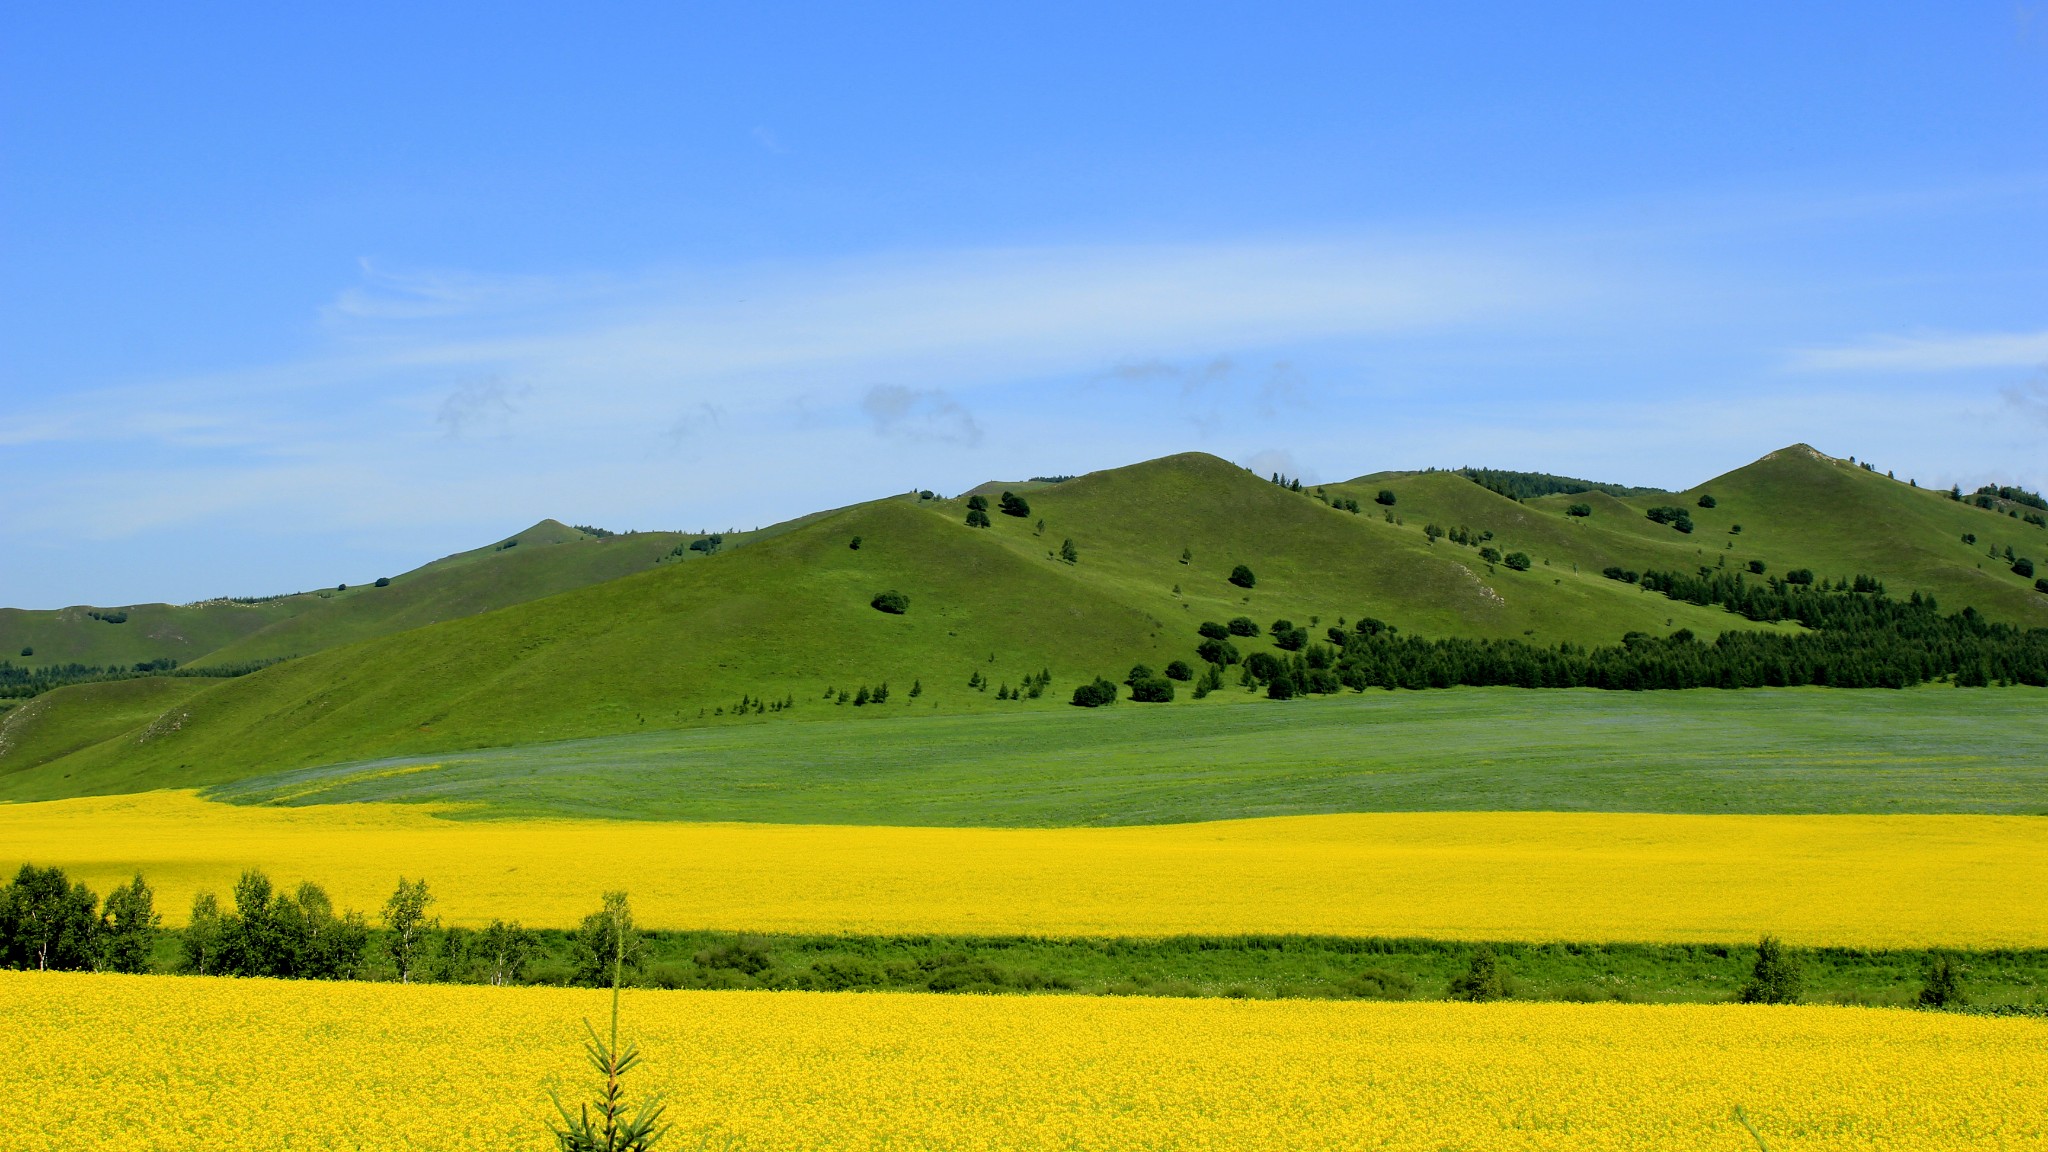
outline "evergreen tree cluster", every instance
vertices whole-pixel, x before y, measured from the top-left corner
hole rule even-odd
[[[785,711],[794,707],[795,703],[793,695],[777,700],[766,700],[752,697],[748,694],[744,694],[739,702],[728,709],[721,705],[714,714],[720,715],[731,714],[737,716]],[[835,693],[829,688],[826,694],[829,699]]]
[[[1633,631],[1617,645],[1588,648],[1567,643],[1545,648],[1518,640],[1430,639],[1406,635],[1373,618],[1360,619],[1353,630],[1328,629],[1328,644],[1310,643],[1287,621],[1275,621],[1276,652],[1258,650],[1240,658],[1240,683],[1277,699],[1374,687],[1416,689],[1461,686],[1582,687],[1623,690],[1821,685],[1848,688],[1901,688],[1946,677],[1959,686],[2018,683],[2048,687],[2048,629],[2025,630],[1988,622],[1972,609],[1944,617],[1932,598],[1890,599],[1879,581],[1866,577],[1807,586],[1774,579],[1754,584],[1739,574],[1708,568],[1693,576],[1655,571],[1639,577],[1644,588],[1690,603],[1719,606],[1759,622],[1797,621],[1809,630],[1797,633],[1732,630],[1705,644],[1684,628],[1664,639]],[[1206,624],[1198,652],[1217,675],[1232,660]]]
[[[1043,669],[1039,672],[1025,676],[1018,687],[1013,688],[1006,684],[999,686],[997,696],[999,700],[1039,699],[1051,684],[1051,675],[1049,669]],[[982,682],[982,687],[985,691],[986,682],[985,677]]]
[[[1456,471],[1483,487],[1514,500],[1520,501],[1555,494],[1575,495],[1596,490],[1619,497],[1660,494],[1663,490],[1652,488],[1641,488],[1595,482],[1551,474],[1466,467]]]

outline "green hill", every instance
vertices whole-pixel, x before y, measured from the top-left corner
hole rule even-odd
[[[1385,473],[1325,487],[1330,499],[1357,498],[1370,516],[1391,511],[1412,526],[1428,522],[1495,533],[1491,545],[1598,572],[1609,566],[1689,571],[1702,564],[1741,568],[1758,559],[1772,576],[1801,567],[1831,581],[1868,573],[1884,581],[1893,595],[1932,594],[1951,612],[1969,605],[1995,619],[2027,626],[2048,626],[2048,599],[2002,560],[2003,548],[2048,563],[2048,529],[1875,473],[1802,444],[1789,447],[1680,493],[1615,497],[1599,491],[1512,501],[1453,472]],[[1684,507],[1695,526],[1689,535],[1647,519],[1647,511],[1660,506]],[[1371,503],[1380,488],[1395,491],[1398,502],[1389,510]],[[1566,514],[1573,504],[1592,510],[1585,518]],[[1699,507],[1702,496],[1713,496],[1714,508]]]
[[[1673,601],[1601,574],[1606,566],[1683,571],[1762,558],[1772,573],[1803,565],[1826,577],[1865,573],[2015,622],[2048,623],[2048,599],[1982,555],[2009,535],[2043,559],[2042,529],[1898,483],[1796,446],[1684,493],[1617,497],[1599,491],[1515,501],[1454,472],[1387,474],[1295,492],[1211,456],[1189,453],[1049,484],[988,485],[989,527],[966,525],[968,501],[894,497],[788,522],[684,563],[657,563],[688,536],[591,537],[548,521],[518,538],[437,562],[379,588],[348,589],[216,647],[212,660],[299,651],[302,657],[239,679],[181,687],[152,715],[145,688],[85,722],[94,693],[50,694],[50,715],[21,721],[43,751],[0,766],[0,796],[25,797],[215,783],[323,764],[728,723],[737,709],[801,718],[1063,709],[1075,683],[1194,656],[1197,623],[1240,615],[1319,628],[1371,614],[1410,634],[1611,644],[1623,634],[1762,628],[1722,610]],[[1647,520],[1645,509],[1681,501],[1695,516],[1691,535]],[[1040,669],[1052,673],[1054,691],[1014,702],[997,697]],[[886,709],[841,709],[836,695],[888,684]],[[1028,514],[1004,516],[995,505],[1005,489],[1028,499]],[[900,616],[870,606],[884,590],[910,598]],[[1489,561],[1487,549],[1528,554],[1528,571]],[[1229,582],[1240,563],[1257,575],[1250,589]],[[1396,492],[1392,508],[1373,502],[1381,487]]]
[[[155,603],[109,608],[82,606],[46,611],[0,609],[0,657],[34,668],[71,663],[112,667],[168,658],[183,664],[221,664],[290,657],[530,600],[648,568],[692,536],[667,532],[597,537],[548,519],[486,547],[443,558],[390,579],[385,588],[369,584],[265,598],[222,599],[179,605]]]

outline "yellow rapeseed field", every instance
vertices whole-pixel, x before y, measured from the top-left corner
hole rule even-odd
[[[762,931],[1131,934],[1291,932],[1536,940],[1740,942],[1770,931],[1794,943],[1869,946],[2048,946],[2048,821],[2022,816],[1692,816],[1628,814],[1456,813],[1338,815],[1110,829],[996,829],[449,820],[404,804],[252,809],[203,801],[186,792],[152,794],[0,806],[0,869],[25,860],[67,867],[102,891],[140,868],[159,889],[159,906],[180,923],[197,888],[227,893],[241,868],[260,866],[286,884],[309,878],[326,885],[340,905],[375,911],[401,875],[427,878],[448,922],[475,925],[500,916],[536,926],[572,926],[609,887],[626,889],[644,926]]]
[[[1727,1118],[1741,1104],[1777,1152],[2048,1148],[2048,1021],[1829,1007],[1287,1002],[821,993],[627,992],[626,1027],[649,1061],[631,1085],[668,1094],[676,1149],[1194,1149],[1745,1150],[1755,1145]],[[321,1148],[383,1152],[542,1149],[549,1086],[580,1095],[590,1079],[577,1061],[582,1018],[603,1019],[607,995],[599,991],[16,973],[0,976],[0,1145],[26,1149],[164,1150]]]

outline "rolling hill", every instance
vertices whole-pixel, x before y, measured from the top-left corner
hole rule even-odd
[[[1949,500],[1794,446],[1684,494],[1509,499],[1452,472],[1381,474],[1305,492],[1291,491],[1211,456],[1187,453],[1052,484],[981,486],[1026,496],[1028,514],[991,513],[987,529],[966,525],[967,501],[892,497],[797,520],[709,558],[657,565],[653,553],[681,538],[563,538],[564,527],[545,521],[518,543],[452,557],[375,589],[349,590],[217,647],[219,660],[294,649],[308,654],[248,676],[151,691],[87,684],[46,694],[17,726],[22,753],[0,752],[0,796],[20,798],[210,784],[322,764],[727,723],[737,714],[808,717],[1063,708],[1074,683],[1194,656],[1196,623],[1240,615],[1320,627],[1370,614],[1413,634],[1600,644],[1632,631],[1658,635],[1763,627],[1719,609],[1677,602],[1600,574],[1608,565],[1679,570],[1764,559],[1773,573],[1800,564],[1827,577],[1865,573],[2018,623],[2048,623],[2048,600],[1958,539],[1970,527],[2041,553],[2042,529]],[[1645,508],[1683,499],[1699,525],[1689,536],[1646,519]],[[1042,697],[1002,701],[997,691],[1044,669],[1056,687]],[[887,683],[884,708],[842,709],[839,694]],[[1487,562],[1482,547],[1527,553],[1527,572]],[[908,596],[907,613],[878,612],[869,603],[884,590]],[[1424,534],[1431,523],[1468,530],[1466,545]],[[1257,574],[1249,589],[1227,579],[1239,563]],[[1391,509],[1372,502],[1380,487],[1397,493]],[[1589,504],[1592,516],[1566,516],[1570,503]]]

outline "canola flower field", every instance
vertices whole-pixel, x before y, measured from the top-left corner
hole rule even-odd
[[[2048,1148],[2048,1021],[1830,1007],[1285,1002],[1031,997],[950,997],[873,993],[627,992],[624,1031],[648,1059],[628,1087],[666,1093],[677,1149],[1219,1149],[1558,1150],[1755,1148],[1730,1114],[1740,1104],[1778,1152]],[[583,1018],[604,1021],[608,993],[597,991],[0,972],[0,1139],[11,1147],[150,1152],[190,1149],[491,1150],[547,1147],[548,1088],[575,1101],[591,1086],[577,1048]]]
[[[2048,891],[2048,839],[2035,816],[1751,816],[1492,812],[1329,815],[1122,828],[1008,829],[441,819],[425,806],[365,804],[294,808],[245,807],[207,802],[187,792],[0,805],[0,869],[57,864],[102,891],[143,870],[169,923],[181,922],[197,889],[227,895],[241,869],[260,866],[285,885],[309,878],[326,886],[338,905],[375,912],[402,874],[428,879],[445,922],[475,926],[499,916],[539,927],[572,927],[608,889],[627,889],[644,927],[735,931],[1083,935],[1288,933],[1543,941],[1742,943],[1769,931],[1796,945],[1995,947],[2048,946],[2048,901],[2015,896]]]

